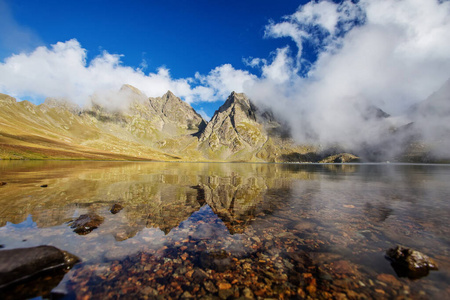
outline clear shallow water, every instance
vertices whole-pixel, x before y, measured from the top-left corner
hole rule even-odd
[[[0,181],[8,183],[0,188],[0,244],[6,249],[44,245],[52,245],[79,256],[83,261],[70,270],[52,291],[68,299],[88,297],[103,298],[178,298],[182,297],[257,298],[374,298],[425,299],[450,298],[450,229],[448,225],[450,214],[450,166],[421,165],[321,165],[186,163],[53,162],[0,161]],[[418,280],[399,277],[384,256],[385,251],[398,244],[413,248],[435,259],[440,269]],[[77,235],[67,222],[87,213],[94,213],[104,217],[103,223],[87,235]],[[111,206],[119,202],[124,207],[117,215],[110,212]]]

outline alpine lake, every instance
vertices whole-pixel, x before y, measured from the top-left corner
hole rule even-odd
[[[44,245],[51,245],[77,256],[81,261],[68,270],[35,276],[10,288],[2,297],[8,299],[34,298],[39,299],[450,299],[450,165],[366,164],[268,164],[246,163],[199,163],[56,161],[0,161],[0,251]],[[419,251],[434,260],[440,268],[415,277],[399,271],[386,256],[386,251],[398,245]],[[81,232],[73,226],[84,214],[97,220],[96,225]]]

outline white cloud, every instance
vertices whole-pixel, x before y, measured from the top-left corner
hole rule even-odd
[[[265,59],[249,57],[250,58],[245,58],[243,59],[243,63],[247,66],[254,68],[263,65],[267,64],[267,60]]]
[[[123,84],[129,84],[138,88],[150,97],[160,96],[169,90],[189,103],[196,102],[212,102],[225,99],[233,91],[242,92],[247,84],[251,84],[257,77],[246,71],[234,69],[229,63],[215,68],[207,75],[196,74],[194,78],[188,78],[176,79],[172,78],[168,69],[161,67],[154,73],[145,74],[142,67],[135,69],[121,64],[121,55],[111,54],[105,51],[87,64],[87,52],[77,40],[73,39],[66,42],[59,42],[49,48],[40,46],[30,53],[22,53],[8,57],[0,66],[0,92],[7,93],[19,98],[26,97],[38,98],[57,97],[71,99],[79,105],[84,105],[91,95],[107,95],[109,91],[118,91]]]
[[[286,17],[279,23],[272,22],[266,28],[266,37],[290,37],[298,46],[298,53],[291,56],[298,58],[290,59],[286,48],[279,49],[274,59],[262,67],[264,76],[246,92],[255,100],[271,105],[290,120],[299,141],[305,141],[311,135],[319,138],[322,143],[346,142],[350,145],[376,140],[385,132],[379,129],[383,124],[374,120],[368,121],[362,117],[360,111],[370,104],[377,105],[392,114],[400,114],[413,104],[423,100],[441,86],[450,76],[450,2],[440,2],[436,0],[362,0],[355,4],[348,0],[338,5],[328,1],[311,2],[301,7],[293,14]],[[318,48],[318,59],[311,67],[306,77],[299,76],[297,70],[301,70],[304,44],[309,43]],[[325,34],[318,34],[318,30]]]
[[[332,34],[334,34],[335,28],[340,17],[342,16],[338,14],[336,5],[330,1],[322,1],[317,3],[313,2],[310,2],[303,6],[295,13],[289,17],[290,20],[294,20],[298,23],[303,25],[319,25]]]
[[[207,89],[208,92],[212,92],[209,96],[210,101],[215,101],[219,100],[226,99],[229,94],[233,91],[238,92],[243,92],[258,78],[254,75],[246,71],[234,69],[232,65],[228,64],[225,64],[210,71],[210,72],[207,76],[196,73],[195,77],[199,82],[202,86],[202,89]]]
[[[24,96],[35,97],[58,97],[69,98],[82,106],[95,92],[118,90],[124,84],[130,84],[140,89],[149,96],[160,96],[170,89],[179,96],[188,98],[193,97],[194,93],[187,79],[172,79],[168,69],[159,68],[156,73],[144,74],[141,69],[134,69],[121,64],[120,55],[109,54],[106,50],[87,65],[87,52],[81,46],[77,40],[73,39],[66,42],[59,42],[49,48],[40,46],[30,53],[23,53],[9,57],[0,66],[0,91],[20,97]]]

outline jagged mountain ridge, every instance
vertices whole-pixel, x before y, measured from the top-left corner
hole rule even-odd
[[[297,145],[290,136],[290,128],[269,110],[254,104],[245,94],[233,92],[207,123],[192,107],[169,91],[161,97],[148,97],[137,88],[125,84],[118,92],[106,95],[93,95],[90,104],[83,108],[78,107],[69,101],[49,98],[42,105],[35,105],[27,101],[18,102],[8,95],[0,94],[0,159],[77,159],[152,160],[215,161],[306,162],[333,161],[344,161],[339,158],[331,159],[333,155],[353,150],[340,148],[322,149],[313,145]],[[368,157],[375,157],[375,160],[383,160],[387,156],[378,149],[398,148],[401,140],[407,151],[416,151],[404,143],[402,126],[385,133],[387,137],[377,143],[383,147],[352,149]],[[377,107],[361,107],[363,117],[389,124],[389,115]],[[434,107],[437,100],[446,101],[449,92],[445,89],[433,95],[420,106],[422,112],[429,114],[429,106]],[[408,126],[408,137],[417,134],[421,119],[416,117],[415,126]],[[408,156],[400,154],[399,161]],[[354,161],[359,158],[346,155]]]
[[[244,94],[233,93],[208,123],[188,104],[169,91],[161,97],[148,98],[139,90],[129,85],[125,85],[116,93],[105,96],[93,95],[90,104],[83,109],[66,100],[48,98],[42,105],[35,105],[27,101],[18,102],[13,98],[6,95],[0,95],[0,118],[2,126],[0,130],[0,158],[7,159],[122,159],[209,161],[279,161],[284,154],[301,151],[306,148],[296,146],[290,141],[275,136],[270,130],[281,126],[269,111],[259,111]],[[109,107],[108,102],[120,103],[120,107]]]

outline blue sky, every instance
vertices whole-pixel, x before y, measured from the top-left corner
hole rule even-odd
[[[2,8],[7,9],[19,30],[27,33],[22,40],[7,41],[3,38],[0,45],[0,59],[2,60],[14,53],[33,50],[38,46],[47,46],[75,38],[87,52],[88,61],[93,59],[105,50],[113,54],[121,54],[122,64],[136,68],[145,66],[144,71],[151,72],[162,66],[169,68],[172,78],[182,78],[193,77],[197,71],[203,75],[220,65],[229,64],[238,69],[253,69],[243,64],[243,59],[251,57],[269,57],[272,51],[290,42],[264,37],[265,26],[272,20],[276,20],[295,11],[304,1],[285,0],[281,1],[261,0],[253,1],[219,0],[215,1],[205,0],[124,1],[88,0],[69,1],[51,0],[40,1],[26,0],[3,0]],[[201,105],[210,116],[221,101]],[[257,74],[261,71],[251,70]]]
[[[229,63],[238,68],[245,68],[241,59],[249,57],[265,57],[284,42],[274,39],[263,39],[264,29],[270,19],[276,20],[295,11],[303,1],[285,0],[281,1],[261,0],[254,1],[218,0],[172,0],[150,1],[84,0],[73,1],[47,0],[43,1],[25,0],[5,0],[13,16],[19,25],[30,30],[35,36],[35,43],[16,44],[8,50],[8,45],[2,45],[2,59],[16,51],[29,50],[30,46],[47,45],[76,38],[88,52],[89,58],[95,57],[104,49],[111,53],[123,55],[122,61],[126,65],[138,67],[145,58],[149,70],[154,70],[163,65],[170,69],[175,78],[193,76],[195,72],[206,73],[218,65]]]
[[[168,89],[190,104],[208,120],[232,91],[246,93],[257,105],[269,107],[288,121],[292,128],[298,128],[296,139],[303,142],[312,132],[322,141],[332,143],[345,136],[352,143],[373,137],[362,133],[373,130],[374,124],[366,123],[358,117],[364,107],[375,105],[395,117],[403,115],[413,105],[425,99],[440,88],[450,77],[450,0],[379,0],[249,1],[194,0],[136,1],[87,0],[69,1],[0,0],[0,92],[38,104],[48,97],[66,98],[80,105],[87,105],[93,95],[98,102],[115,110],[125,106],[126,100],[112,96],[124,84],[132,84],[150,97],[162,96]]]

